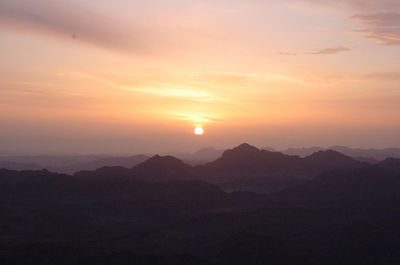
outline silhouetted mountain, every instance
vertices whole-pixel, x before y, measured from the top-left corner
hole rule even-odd
[[[7,161],[0,161],[0,169],[2,168],[6,169],[15,170],[42,170],[40,169],[44,168],[39,165],[31,163],[19,163]]]
[[[364,164],[352,158],[331,150],[317,152],[305,158],[301,158],[297,156],[291,156],[276,152],[272,152],[265,150],[260,150],[255,147],[248,144],[244,144],[224,152],[221,158],[205,165],[196,168],[203,174],[218,182],[230,181],[234,179],[247,177],[256,178],[275,178],[284,177],[311,178],[323,172],[335,169],[351,169],[364,166]]]
[[[93,171],[86,170],[80,171],[75,173],[74,176],[95,179],[102,179],[119,178],[123,177],[130,178],[134,179],[132,171],[130,169],[123,167],[115,166],[113,167],[102,167],[97,169]]]
[[[91,171],[81,171],[76,173],[75,176],[90,178],[99,178],[122,177],[126,177],[136,181],[149,182],[162,182],[174,180],[190,180],[199,179],[198,175],[192,167],[184,163],[180,160],[172,156],[162,156],[156,155],[137,165],[130,169],[123,167],[104,167]]]
[[[395,172],[399,172],[400,174],[400,159],[392,158],[388,158],[383,161],[382,161],[377,164],[376,165],[381,168],[388,170],[394,171]]]
[[[374,163],[374,160],[381,161],[387,158],[393,157],[394,158],[400,158],[400,148],[373,149],[369,149],[353,148],[342,146],[334,146],[327,148],[321,147],[299,148],[289,148],[281,152],[290,155],[297,155],[303,157],[308,156],[316,152],[326,150],[333,150],[339,152],[343,154],[357,159],[360,161]]]
[[[393,157],[394,158],[400,158],[400,148],[396,148],[376,149],[369,149],[351,148],[343,146],[332,146],[334,147],[330,147],[330,149],[335,150],[342,153],[352,157],[369,157],[377,159],[379,161],[381,161],[387,158]]]
[[[120,167],[131,168],[142,162],[146,161],[149,157],[142,155],[137,155],[129,157],[113,157],[98,159],[89,162],[72,164],[64,167],[52,169],[54,171],[62,173],[66,173],[71,174],[75,173],[79,171],[88,171],[98,169],[104,167],[115,167],[119,166]]]
[[[353,169],[368,165],[368,163],[363,163],[351,157],[345,155],[336,151],[330,150],[324,151],[319,151],[311,155],[306,157],[301,160],[302,167],[311,175],[315,176],[324,172],[330,171],[336,169]]]
[[[278,190],[266,196],[248,192],[227,193],[215,185],[197,180],[166,181],[177,176],[185,180],[195,170],[176,158],[155,156],[131,169],[120,167],[105,167],[92,171],[79,172],[73,176],[45,171],[22,171],[0,170],[0,264],[55,265],[81,264],[90,265],[217,265],[277,265],[318,265],[355,264],[372,265],[399,264],[400,233],[398,228],[400,197],[400,173],[391,170],[398,160],[389,160],[376,166],[367,166],[334,151],[319,152],[305,158],[296,157],[261,150],[245,144],[226,152],[215,164],[215,168],[236,177],[227,167],[233,168],[249,175],[231,179],[231,184],[243,186],[242,180],[254,181],[253,185],[264,182]],[[250,175],[271,168],[281,174],[283,165],[293,167],[293,172],[316,171],[323,169],[340,168],[325,172],[311,179],[300,179],[282,175],[274,177],[255,177]],[[248,167],[259,167],[256,171]]]
[[[205,174],[210,175],[218,181],[229,180],[239,177],[257,177],[265,175],[288,175],[289,166],[300,160],[300,158],[295,156],[288,156],[278,152],[272,152],[264,150],[260,150],[257,148],[248,144],[242,144],[234,148],[225,151],[221,157],[214,161],[206,164],[197,168]]]
[[[141,180],[153,182],[158,181],[178,180],[183,179],[183,180],[194,179],[198,176],[192,167],[184,163],[180,160],[172,156],[162,156],[156,155],[142,163],[141,163],[136,166],[131,170],[134,177]]]

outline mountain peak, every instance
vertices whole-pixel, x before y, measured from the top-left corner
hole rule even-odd
[[[393,171],[398,172],[400,172],[400,159],[390,157],[378,163],[378,167]]]
[[[247,143],[244,143],[232,149],[233,151],[246,152],[256,152],[261,151],[258,148]]]
[[[153,161],[151,160],[158,161],[156,160],[161,161],[182,161],[177,158],[171,155],[167,155],[163,156],[156,154],[158,155],[154,155],[154,156],[149,158],[148,161]]]
[[[244,157],[248,158],[250,156],[255,156],[260,153],[260,150],[257,148],[246,143],[244,143],[240,145],[231,149],[225,150],[221,158],[232,158],[239,159]]]
[[[339,152],[329,149],[326,150],[321,150],[314,153],[307,157],[308,158],[314,158],[312,159],[321,158],[335,158],[339,157],[342,158],[344,157],[352,159],[349,157]]]
[[[170,166],[174,167],[179,166],[187,166],[186,164],[181,161],[181,160],[169,155],[167,156],[161,156],[157,154],[157,155],[154,156],[150,158],[142,163],[137,165],[136,167],[141,166],[143,167],[144,165],[149,166],[154,166],[159,167]]]
[[[385,163],[400,163],[400,159],[391,157],[387,158],[381,162],[382,164]]]
[[[361,167],[365,164],[353,158],[336,151],[327,149],[329,150],[315,152],[315,153],[309,156],[304,158],[303,160],[310,165],[314,165],[315,168],[324,169],[324,171],[327,171],[335,169],[348,169]]]
[[[194,177],[194,172],[192,167],[186,164],[180,160],[172,156],[164,156],[156,155],[142,163],[132,168],[133,173],[140,179],[151,181],[163,181],[173,179],[186,179]]]

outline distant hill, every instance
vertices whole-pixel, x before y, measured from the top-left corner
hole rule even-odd
[[[400,173],[400,159],[392,158],[388,158],[383,161],[379,162],[376,166],[384,169],[389,170]]]
[[[182,153],[172,154],[176,157],[184,161],[184,162],[193,166],[198,165],[204,164],[215,160],[221,156],[223,154],[224,150],[220,149],[210,148],[204,148],[192,153]]]
[[[300,148],[291,148],[281,151],[284,153],[290,155],[297,155],[303,157],[308,156],[315,152],[323,150],[328,150],[326,149],[337,151],[341,153],[355,158],[361,161],[374,162],[378,162],[391,157],[396,158],[400,158],[400,148],[375,149],[367,149],[353,148],[342,146],[334,146],[327,148],[320,147]]]
[[[1,168],[5,169],[22,171],[23,170],[41,170],[43,167],[39,165],[32,163],[21,163],[6,161],[0,161],[0,170]]]
[[[194,169],[180,160],[172,156],[162,156],[156,155],[142,163],[139,164],[130,170],[136,179],[140,179],[146,181],[154,182],[159,181],[194,179],[198,178],[198,176]]]
[[[330,148],[344,154],[354,157],[371,157],[376,159],[379,161],[392,157],[393,158],[400,158],[400,148],[396,148],[376,149],[367,149],[351,148],[343,146],[334,146]]]
[[[74,176],[94,177],[98,178],[111,177],[128,177],[136,181],[151,182],[162,182],[174,180],[187,180],[200,179],[198,175],[191,166],[172,156],[162,156],[156,155],[138,164],[132,168],[121,167],[117,166],[109,167],[102,167],[93,171],[88,170],[77,172]]]
[[[142,162],[146,161],[149,157],[144,155],[134,155],[136,156],[124,157],[111,157],[98,159],[86,162],[72,164],[64,167],[56,168],[50,168],[56,172],[72,174],[76,172],[85,170],[89,171],[97,169],[104,167],[112,167],[117,166],[122,167],[131,168]]]
[[[305,157],[310,155],[316,152],[326,150],[325,148],[321,147],[310,147],[308,148],[290,148],[280,151],[283,153],[289,155],[296,155],[301,157]]]
[[[19,163],[30,163],[37,164],[47,169],[52,168],[58,168],[67,166],[71,164],[80,163],[84,163],[99,159],[110,157],[109,155],[20,155],[16,156],[0,156],[0,160],[5,161],[9,161]]]

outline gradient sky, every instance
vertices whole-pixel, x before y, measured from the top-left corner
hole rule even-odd
[[[379,147],[400,146],[400,1],[396,0],[172,0],[63,0],[0,0],[0,152],[31,153],[59,152],[64,153],[137,153],[142,152],[189,151],[206,146],[223,148],[246,142],[260,146],[287,147],[345,145],[356,147]],[[201,125],[205,130],[204,136],[193,136],[193,128]]]

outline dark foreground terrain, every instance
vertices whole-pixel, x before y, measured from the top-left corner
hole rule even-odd
[[[192,167],[172,157],[156,156],[132,168],[112,167],[66,175],[53,173],[46,170],[26,171],[0,170],[0,264],[13,265],[81,265],[126,265],[181,265],[213,264],[217,265],[312,264],[400,264],[400,160],[389,159],[374,165],[358,161],[333,151],[318,152],[305,158],[257,149],[248,145],[242,145],[224,153],[220,159],[202,166]]]

